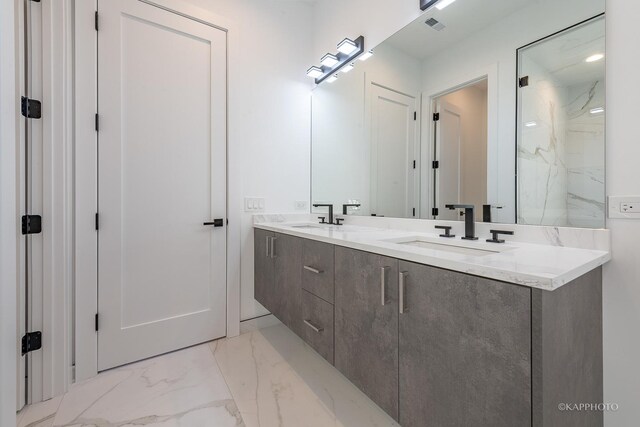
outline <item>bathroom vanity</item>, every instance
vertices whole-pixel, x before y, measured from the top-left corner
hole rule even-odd
[[[264,222],[255,224],[255,298],[402,426],[603,426],[602,411],[560,411],[557,406],[564,403],[598,403],[603,401],[602,366],[602,292],[601,265],[610,259],[607,251],[553,246],[511,241],[504,244],[486,243],[484,239],[473,242],[439,237],[430,221],[423,222],[431,231],[419,232],[352,225],[336,226],[301,222]]]

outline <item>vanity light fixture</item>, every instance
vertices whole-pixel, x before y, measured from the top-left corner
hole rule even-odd
[[[319,84],[326,80],[332,82],[336,80],[338,71],[348,72],[352,70],[355,65],[354,60],[360,56],[371,57],[371,50],[364,55],[364,37],[360,36],[354,40],[347,38],[343,39],[337,46],[339,51],[337,54],[328,53],[321,58],[321,67],[312,66],[307,71],[307,75],[315,79],[315,83]]]
[[[441,10],[445,8],[454,2],[456,0],[420,0],[420,9],[424,11],[435,5],[437,9]]]
[[[537,126],[537,122],[533,121],[529,121],[531,122],[527,122],[523,125],[526,127],[530,127],[528,128],[535,127]]]
[[[590,114],[594,115],[603,113],[605,111],[604,107],[596,107],[591,109],[590,110]]]
[[[586,58],[585,62],[589,63],[596,62],[604,58],[604,54],[597,53]]]
[[[358,59],[362,61],[366,61],[368,59],[373,56],[373,50],[369,50],[361,55]]]
[[[355,65],[354,63],[350,63],[350,64],[344,66],[341,70],[343,73],[347,73],[354,69]]]
[[[321,68],[315,66],[311,66],[307,71],[307,76],[314,78],[314,79],[319,77],[323,75],[323,72]]]
[[[349,55],[353,53],[358,50],[358,46],[357,45],[353,40],[346,38],[339,43],[338,42],[337,48],[339,52],[345,54],[345,55]]]
[[[339,63],[338,57],[335,55],[328,53],[322,57],[321,62],[322,65],[331,68],[335,66],[335,65]]]
[[[335,82],[338,78],[338,74],[334,74],[327,78],[326,79],[327,82],[331,83]]]

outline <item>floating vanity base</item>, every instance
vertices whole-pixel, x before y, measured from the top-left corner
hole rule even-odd
[[[255,228],[255,298],[342,373],[377,404],[404,427],[447,426],[533,426],[594,427],[604,425],[600,411],[561,411],[560,404],[601,403],[603,398],[602,365],[602,272],[599,266],[553,292],[477,276],[273,231]]]

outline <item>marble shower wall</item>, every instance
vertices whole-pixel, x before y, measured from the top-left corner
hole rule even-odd
[[[605,95],[603,58],[593,61],[585,61],[589,56],[604,51],[604,20],[598,19],[577,29],[524,49],[519,52],[519,76],[529,76],[529,84],[519,90],[518,141],[518,224],[596,228],[604,228],[605,208],[604,160],[605,156]]]
[[[578,227],[599,228],[604,227],[605,209],[605,175],[604,162],[605,150],[604,143],[605,117],[604,112],[592,113],[593,109],[604,107],[605,103],[605,90],[604,79],[586,83],[569,88],[569,102],[567,109],[569,117],[567,134],[566,160],[568,171],[568,180],[567,207],[568,225]]]
[[[521,89],[520,118],[520,138],[518,148],[518,223],[523,224],[564,226],[568,225],[567,195],[568,191],[568,171],[565,154],[567,142],[568,116],[565,107],[568,91],[562,84],[554,79],[552,75],[530,58],[522,56],[522,68],[529,77],[529,86]]]

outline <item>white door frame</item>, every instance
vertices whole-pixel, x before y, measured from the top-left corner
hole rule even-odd
[[[422,93],[422,132],[420,140],[422,146],[420,151],[421,161],[421,188],[426,190],[427,197],[420,197],[421,213],[420,219],[432,219],[431,212],[433,206],[433,191],[435,183],[431,167],[432,161],[436,160],[433,155],[435,140],[435,123],[432,116],[436,112],[434,102],[437,98],[465,87],[482,80],[487,79],[487,170],[498,170],[497,166],[499,145],[498,140],[498,63],[463,74],[456,80],[437,83]],[[498,189],[498,177],[488,174],[487,193],[487,204],[500,204]]]
[[[94,15],[97,8],[97,0],[75,2],[75,56],[76,96],[75,100],[76,128],[75,174],[76,178],[75,202],[75,380],[79,381],[96,375],[98,371],[97,364],[97,336],[94,323],[97,306],[97,236],[94,223],[97,197],[96,148],[96,135],[94,124],[97,103],[96,94],[96,61],[97,57]],[[227,217],[229,221],[227,232],[227,336],[239,335],[240,308],[240,216],[242,203],[240,184],[240,171],[233,167],[240,151],[229,144],[227,131]],[[178,0],[138,0],[227,32],[227,53],[234,44],[229,35],[234,24],[229,20]],[[228,52],[227,57],[227,92],[232,69]]]
[[[43,347],[29,356],[28,397],[24,400],[24,363],[18,363],[17,389],[20,394],[17,404],[34,403],[51,398],[66,391],[71,379],[71,338],[72,246],[72,171],[70,167],[72,156],[72,117],[71,110],[72,54],[71,50],[72,20],[71,0],[27,2],[38,17],[36,35],[30,51],[30,60],[37,61],[40,71],[37,76],[38,98],[43,105],[42,119],[37,119],[37,143],[42,145],[41,169],[39,169],[41,187],[34,194],[41,206],[29,213],[43,215],[43,232],[36,236],[41,257],[34,269],[38,269],[41,279],[31,283],[29,301],[25,295],[26,281],[25,237],[19,231],[17,248],[18,268],[17,274],[18,342],[25,331],[25,305],[30,304],[29,329],[43,332]],[[18,207],[17,218],[25,213],[25,119],[18,112],[19,132],[16,187]],[[25,95],[25,25],[23,0],[16,0],[18,57],[17,66],[20,95]],[[17,349],[18,361],[22,357]]]
[[[45,0],[34,5],[43,7],[43,39],[51,41],[43,50],[43,80],[44,90],[43,111],[47,110],[47,121],[43,120],[45,144],[50,144],[46,153],[45,176],[50,177],[44,198],[50,212],[46,220],[50,224],[51,239],[47,244],[43,264],[45,275],[51,277],[43,285],[43,305],[42,310],[44,342],[51,344],[42,354],[42,376],[34,379],[42,390],[42,397],[36,396],[32,403],[64,393],[70,384],[95,376],[97,372],[97,336],[94,325],[97,308],[97,238],[94,224],[97,198],[97,158],[94,116],[97,107],[96,36],[94,25],[94,14],[97,9],[97,0]],[[227,234],[227,336],[239,335],[240,320],[240,213],[242,209],[241,184],[242,171],[233,165],[238,164],[240,149],[229,144],[227,130],[227,208],[226,217],[230,219]],[[225,31],[227,35],[227,75],[235,68],[230,51],[237,49],[237,40],[229,35],[236,26],[232,21],[178,0],[139,0]],[[20,250],[20,234],[16,223],[16,263],[24,263],[24,249]],[[23,158],[19,157],[25,143],[16,146],[16,176],[21,176]],[[13,187],[19,197],[25,186],[18,179]],[[15,119],[19,137],[21,117],[18,110]],[[23,31],[24,20],[19,18],[17,34]],[[15,207],[18,215],[23,211],[17,198]],[[17,14],[23,0],[15,0]],[[20,286],[21,269],[17,268],[17,282]],[[17,295],[18,308],[25,300]],[[25,50],[18,50],[18,61]],[[14,378],[20,381],[20,371]],[[5,210],[3,205],[3,227]]]

